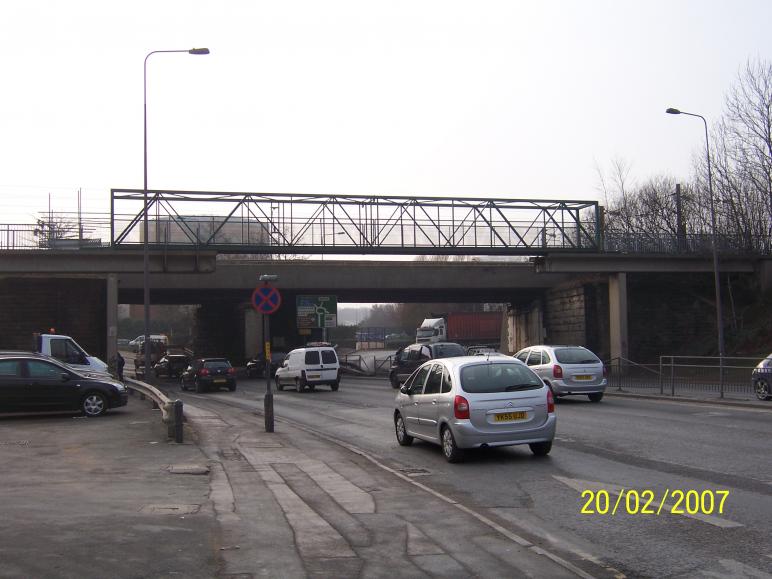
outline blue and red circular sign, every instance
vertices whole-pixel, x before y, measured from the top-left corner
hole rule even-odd
[[[254,309],[259,313],[266,315],[275,313],[281,305],[281,295],[277,288],[273,287],[266,283],[265,285],[257,287],[253,292],[251,298],[251,303]]]

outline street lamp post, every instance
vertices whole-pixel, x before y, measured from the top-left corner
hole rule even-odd
[[[713,266],[716,306],[718,348],[719,354],[720,378],[720,395],[723,399],[723,359],[725,355],[725,349],[722,306],[719,267],[715,204],[712,181],[711,159],[709,145],[709,136],[707,123],[705,118],[701,115],[687,112],[674,108],[668,108],[665,113],[672,114],[681,114],[700,118],[704,124],[709,192],[712,235]]]
[[[150,334],[150,301],[149,278],[149,253],[148,196],[147,129],[147,63],[150,56],[159,53],[186,53],[194,55],[205,55],[210,53],[209,48],[194,48],[179,50],[163,50],[153,51],[147,54],[144,60],[143,82],[144,104],[144,171],[143,194],[143,290],[144,316],[144,340],[142,346],[144,353],[144,369],[143,376],[145,381],[149,380],[150,372],[151,351]]]

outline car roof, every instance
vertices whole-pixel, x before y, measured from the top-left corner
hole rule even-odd
[[[10,350],[4,350],[0,352],[0,358],[17,358],[21,357],[48,360],[57,360],[52,357],[42,353],[36,352],[22,351]]]
[[[425,362],[425,364],[436,363],[441,363],[451,368],[457,368],[468,365],[475,364],[492,364],[513,363],[525,366],[525,364],[515,358],[507,356],[493,356],[489,357],[476,355],[436,359]]]

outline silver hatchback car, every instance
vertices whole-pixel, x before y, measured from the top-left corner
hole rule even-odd
[[[538,345],[526,348],[515,354],[515,358],[523,362],[541,378],[552,390],[555,396],[576,395],[587,395],[591,402],[600,402],[603,397],[607,385],[606,368],[600,359],[592,352],[586,348],[579,346],[545,345]]]
[[[417,438],[441,445],[444,456],[450,462],[457,462],[463,458],[464,449],[527,444],[535,455],[544,456],[550,452],[556,429],[556,419],[553,395],[541,379],[524,364],[510,357],[466,356],[428,361],[418,368],[405,382],[395,400],[394,421],[397,440],[401,446],[408,446]]]

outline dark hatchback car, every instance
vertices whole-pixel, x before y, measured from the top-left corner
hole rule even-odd
[[[179,377],[183,373],[190,363],[190,359],[185,354],[167,354],[160,359],[153,367],[156,377],[167,376],[165,377],[174,378]]]
[[[19,412],[78,411],[88,417],[100,416],[109,409],[127,405],[128,399],[126,387],[121,383],[104,374],[81,373],[46,355],[22,352],[0,352],[0,413]]]
[[[263,355],[248,361],[246,365],[246,370],[248,378],[265,377],[265,360]],[[271,361],[270,374],[272,378],[275,376],[277,370],[282,364],[287,355],[285,352],[275,351],[277,352],[271,352]]]
[[[235,368],[233,368],[228,360],[224,358],[199,358],[193,360],[181,375],[180,382],[182,390],[187,390],[189,386],[193,386],[196,392],[200,393],[209,390],[218,390],[219,388],[226,387],[231,391],[235,391],[237,385]]]
[[[397,350],[391,365],[389,377],[392,387],[396,389],[420,366],[428,360],[462,356],[466,356],[466,349],[459,344],[451,342],[438,342],[434,343],[416,343]]]

